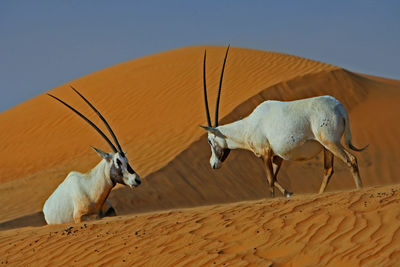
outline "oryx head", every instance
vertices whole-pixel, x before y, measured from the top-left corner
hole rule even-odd
[[[203,69],[203,74],[204,96],[205,106],[208,126],[200,126],[208,131],[208,142],[210,145],[212,154],[210,158],[210,164],[213,169],[217,169],[221,167],[222,163],[226,160],[230,152],[230,150],[227,145],[226,138],[220,131],[218,128],[218,117],[219,103],[223,78],[224,70],[229,49],[228,45],[223,63],[220,79],[218,93],[216,102],[215,117],[215,124],[216,125],[212,126],[208,104],[206,82],[206,50],[204,54]]]
[[[109,139],[95,124],[82,114],[74,108],[69,105],[62,100],[48,93],[48,95],[59,101],[78,115],[94,128],[107,142],[110,146],[113,152],[109,153],[104,152],[99,149],[92,147],[97,153],[101,157],[106,160],[109,168],[109,172],[110,178],[114,186],[117,183],[123,184],[129,186],[133,188],[141,184],[141,180],[138,174],[133,170],[114,133],[109,125],[105,119],[95,107],[79,92],[71,86],[71,87],[95,112],[104,123],[112,137],[116,145],[116,147]]]

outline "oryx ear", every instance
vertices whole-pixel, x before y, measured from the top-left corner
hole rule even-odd
[[[109,153],[103,152],[103,151],[92,146],[90,147],[93,148],[100,157],[107,160],[108,161],[112,160],[112,156],[111,153]]]
[[[203,128],[209,132],[210,132],[217,136],[225,139],[227,137],[224,134],[223,135],[219,129],[207,126],[198,125]]]

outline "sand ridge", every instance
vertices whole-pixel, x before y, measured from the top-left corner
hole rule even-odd
[[[306,195],[294,197],[290,199],[260,200],[135,215],[131,215],[81,223],[4,231],[0,234],[0,262],[15,265],[38,265],[43,266],[68,265],[183,266],[191,265],[202,266],[240,266],[249,264],[256,266],[343,266],[343,264],[355,266],[397,266],[400,253],[399,239],[400,227],[400,212],[398,208],[400,200],[400,185],[370,188],[358,191],[334,192],[321,195]]]

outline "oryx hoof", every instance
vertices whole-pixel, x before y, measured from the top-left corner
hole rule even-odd
[[[293,193],[286,190],[285,191],[284,195],[288,198],[290,198]]]

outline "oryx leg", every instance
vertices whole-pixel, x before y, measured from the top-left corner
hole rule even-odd
[[[342,145],[339,143],[330,143],[328,144],[324,144],[324,145],[329,151],[333,153],[333,155],[337,157],[343,161],[350,169],[353,176],[353,178],[358,189],[362,188],[362,183],[360,178],[358,166],[356,157],[352,154],[344,149]]]
[[[351,170],[357,189],[361,189],[362,188],[362,184],[359,172],[358,164],[357,159],[354,155],[346,150],[344,150],[348,157],[350,161]]]
[[[319,192],[320,194],[324,192],[334,171],[333,168],[333,164],[334,156],[330,151],[325,148],[324,149],[324,175],[323,179]]]
[[[266,167],[266,174],[268,182],[269,188],[271,195],[271,197],[274,197],[275,195],[275,184],[273,171],[273,167],[272,163],[271,156],[270,157],[269,155],[264,158],[264,162]]]
[[[82,222],[82,217],[84,214],[80,211],[78,209],[74,209],[73,215],[74,221],[75,223],[79,223]]]
[[[280,185],[277,181],[277,176],[283,162],[283,160],[282,158],[278,156],[274,156],[272,160],[273,165],[274,169],[274,177],[275,185],[281,192],[284,196],[289,197],[294,193],[288,191]]]
[[[276,178],[279,171],[283,162],[283,159],[281,157],[277,156],[273,156],[272,161],[273,166],[273,170],[275,178]]]
[[[104,203],[102,208],[99,213],[99,217],[101,218],[106,217],[117,216],[116,212],[113,206],[109,200],[107,198],[106,201]]]
[[[75,223],[78,223],[82,222],[82,221],[89,212],[89,208],[85,200],[81,199],[75,199],[74,202],[74,207],[73,216]]]
[[[286,196],[288,197],[292,194],[289,192],[280,185],[276,180],[277,172],[278,174],[281,165],[283,161],[281,158],[277,159],[274,159],[274,163],[271,155],[267,155],[267,156],[263,158],[264,163],[266,167],[266,174],[272,198],[275,194],[275,186]],[[275,172],[274,169],[273,162],[275,166]]]

